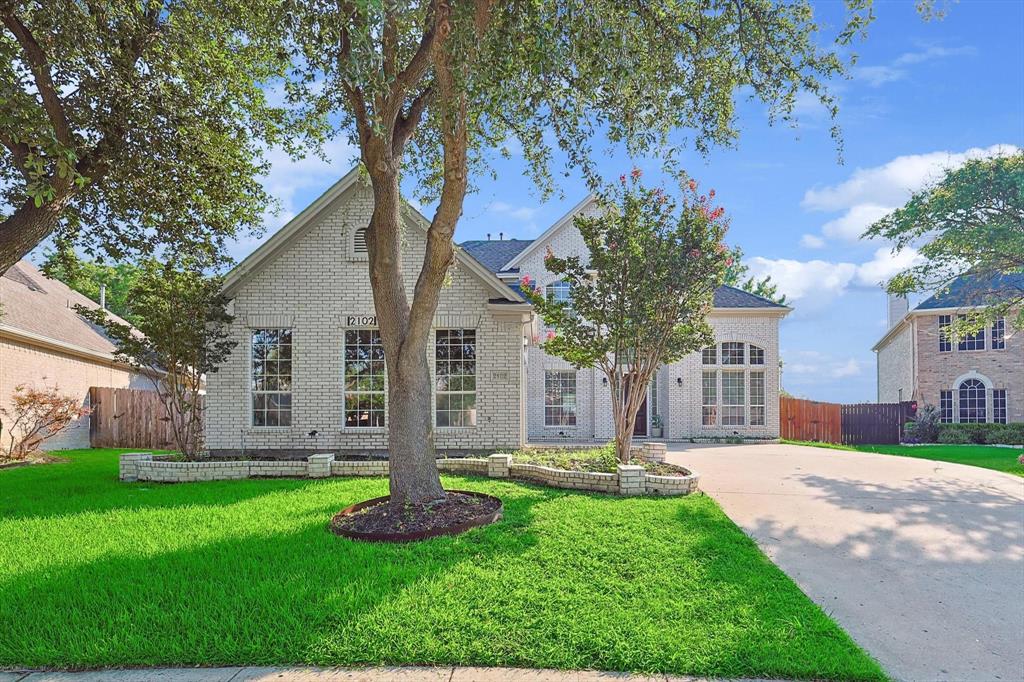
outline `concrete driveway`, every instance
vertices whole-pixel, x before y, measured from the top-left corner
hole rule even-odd
[[[816,603],[829,613],[898,680],[1024,681],[1024,479],[980,468],[918,459],[787,445],[767,445],[670,447],[668,461],[691,467],[702,475],[701,486]]]

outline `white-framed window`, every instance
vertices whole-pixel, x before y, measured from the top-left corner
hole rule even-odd
[[[562,281],[556,281],[545,286],[545,293],[547,300],[563,304],[571,308],[571,288],[569,283]]]
[[[1006,389],[994,389],[992,392],[993,414],[993,423],[1007,423],[1007,414]]]
[[[251,333],[251,422],[254,427],[269,427],[292,426],[292,329],[254,329]]]
[[[952,352],[952,344],[949,333],[949,329],[952,319],[950,315],[940,315],[938,318],[938,346],[940,352]]]
[[[435,419],[437,427],[468,427],[476,425],[477,412],[476,407],[476,331],[472,329],[440,329],[435,331]]]
[[[1001,317],[995,320],[994,319],[991,329],[991,346],[992,350],[1005,350],[1005,318]]]
[[[545,381],[545,426],[575,426],[577,415],[576,396],[576,370],[546,370],[544,375]]]
[[[965,379],[958,387],[959,411],[959,423],[985,423],[987,419],[986,387],[979,379]]]
[[[723,371],[721,376],[722,386],[722,399],[721,422],[723,426],[730,426],[745,425],[745,371]]]
[[[765,371],[751,371],[749,375],[750,417],[750,426],[762,426],[766,424],[765,410],[766,402],[765,379]]]
[[[702,374],[702,426],[713,426],[717,425],[718,408],[717,385],[717,372],[713,371],[704,371]]]
[[[717,364],[717,346],[710,346],[702,350],[702,364],[707,365],[713,365]]]
[[[723,342],[721,345],[721,364],[726,365],[743,365],[745,362],[744,352],[745,346],[744,342]]]
[[[344,427],[351,428],[385,427],[386,382],[384,353],[379,331],[375,329],[347,329],[345,333],[343,372],[344,376]]]
[[[973,334],[968,334],[958,341],[958,351],[981,351],[985,350],[985,329],[983,327]],[[958,320],[963,321],[967,320],[967,315],[958,315]]]
[[[940,417],[940,422],[945,423],[952,423],[954,415],[953,390],[941,390],[939,399]]]
[[[751,344],[748,346],[749,360],[749,365],[765,365],[765,352],[763,348]]]

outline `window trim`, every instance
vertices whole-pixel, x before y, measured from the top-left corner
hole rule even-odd
[[[276,391],[256,390],[255,385],[255,337],[258,332],[277,331],[288,331],[290,336],[289,344],[294,352],[295,342],[294,327],[272,327],[248,327],[249,336],[248,373],[247,385],[249,397],[248,404],[249,420],[248,427],[252,429],[267,430],[289,430],[293,428],[294,420],[294,353],[287,361],[292,365],[289,374],[289,383],[290,387],[288,391]],[[256,413],[255,401],[257,395],[268,395],[271,394],[280,395],[285,394],[289,395],[288,418],[289,424],[285,425],[257,425],[255,417]],[[278,412],[282,411],[278,407]]]
[[[956,411],[956,407],[954,399],[954,389],[941,389],[939,393],[939,403],[940,423],[955,423]],[[944,405],[944,399],[948,397],[948,418],[945,417],[946,411],[946,405]]]
[[[990,328],[991,340],[991,350],[1001,351],[1006,349],[1006,328],[1005,317],[1001,316],[993,321]],[[997,344],[997,329],[998,331],[998,347]]]
[[[748,387],[747,388],[747,404],[749,408],[748,425],[762,427],[767,425],[767,374],[766,370],[749,370],[747,374]],[[754,383],[755,375],[758,375],[760,382],[760,403],[754,403]],[[754,423],[754,408],[759,408],[761,417],[759,423]]]
[[[747,343],[742,341],[725,341],[720,344],[720,365],[724,367],[742,367],[747,365]],[[727,361],[727,358],[736,358],[735,349],[730,349],[731,355],[727,356],[726,349],[726,345],[733,346],[739,346],[739,362]]]
[[[940,353],[953,352],[953,341],[948,332],[948,328],[952,323],[952,315],[940,315],[937,317],[938,331],[938,350]]]
[[[1005,388],[991,389],[992,399],[992,423],[997,423],[1004,424],[1008,423],[1008,400],[1007,391]]]
[[[576,370],[570,369],[544,369],[544,428],[576,428],[578,424],[578,379]],[[561,376],[571,377],[573,401],[571,407],[571,423],[550,423],[548,419],[549,415],[548,409],[561,409],[563,418],[568,414],[564,391],[562,389]],[[559,397],[561,402],[557,404],[548,404],[549,391],[548,382],[551,375],[557,375],[559,379]]]
[[[719,417],[720,425],[724,427],[747,426],[747,408],[749,404],[748,400],[747,383],[748,371],[740,369],[741,370],[722,370],[721,375],[720,410]],[[726,403],[726,374],[739,375],[739,381],[738,385],[741,392],[738,403]],[[730,419],[739,419],[739,422],[726,422],[726,409],[732,409]],[[736,408],[740,409],[736,413]]]
[[[718,370],[703,370],[701,374],[701,428],[713,428],[718,426],[719,416],[719,397],[720,393],[718,385],[719,378],[719,374]],[[711,380],[711,387],[713,394],[709,404],[705,392],[705,380],[710,376]],[[712,410],[712,416],[710,424],[705,422],[705,410],[709,408]]]
[[[957,423],[988,423],[988,394],[989,388],[982,380],[976,377],[967,377],[958,382],[955,389],[957,393]],[[976,397],[980,392],[980,398],[973,398],[977,404],[980,400],[980,408],[982,412],[980,420],[974,419],[964,420],[964,411],[973,409],[975,413],[979,410],[979,405],[976,404],[973,408],[965,407],[964,398],[964,390],[974,391]],[[970,382],[974,384],[966,389],[963,387]]]
[[[376,332],[379,340],[380,336],[379,327],[352,327],[343,329],[342,350],[342,403],[341,408],[342,424],[341,428],[345,431],[354,431],[362,433],[386,431],[389,421],[388,417],[387,398],[388,394],[387,385],[387,363],[382,359],[384,363],[384,371],[382,375],[384,385],[382,391],[349,391],[346,386],[346,371],[348,362],[346,355],[348,344],[347,336],[349,332],[356,332],[365,331]],[[352,425],[347,425],[347,399],[349,395],[375,395],[379,393],[384,400],[383,415],[383,424],[366,426]]]
[[[434,428],[442,430],[457,430],[476,429],[479,424],[479,411],[477,400],[479,396],[477,377],[479,376],[477,351],[479,347],[478,329],[467,327],[438,327],[433,330],[433,341],[432,404],[432,419]],[[450,332],[453,331],[465,332],[472,331],[474,335],[474,362],[474,391],[438,391],[437,386],[438,373],[437,368],[437,336],[439,332]],[[472,424],[452,425],[439,425],[437,419],[438,411],[438,404],[437,400],[440,395],[470,395],[474,396],[473,406],[474,415]]]

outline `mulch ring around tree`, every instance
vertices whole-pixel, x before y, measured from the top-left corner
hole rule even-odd
[[[500,499],[479,492],[449,490],[445,499],[421,504],[409,504],[396,511],[391,508],[388,496],[367,500],[344,509],[334,516],[329,528],[337,535],[352,539],[375,542],[408,542],[444,535],[453,535],[498,521],[502,518],[503,506]]]

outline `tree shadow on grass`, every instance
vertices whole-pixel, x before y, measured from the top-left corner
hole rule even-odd
[[[353,622],[401,598],[401,594],[456,589],[458,585],[446,585],[447,576],[460,574],[460,566],[497,562],[528,550],[537,540],[530,528],[533,506],[552,497],[546,491],[501,489],[506,515],[501,522],[459,535],[406,544],[363,543],[334,536],[326,527],[332,514],[350,502],[325,489],[336,486],[311,483],[312,488],[289,489],[299,496],[233,499],[239,531],[222,527],[219,541],[209,541],[207,523],[231,520],[207,518],[208,508],[176,509],[163,529],[181,541],[171,550],[159,538],[140,536],[154,526],[135,523],[116,510],[94,516],[99,523],[123,524],[115,529],[123,548],[77,563],[75,546],[41,569],[15,574],[0,582],[0,622],[7,624],[0,645],[0,665],[69,668],[168,665],[284,664],[325,662],[322,642],[345,640]],[[346,663],[373,662],[387,658],[388,622],[376,623],[381,650],[347,654]],[[377,485],[351,487],[361,499],[373,496],[387,481],[358,481]],[[448,479],[449,487],[480,488],[474,480]],[[91,545],[88,536],[67,538],[71,544]],[[289,521],[274,524],[271,516],[292,515]],[[265,521],[270,529],[257,532]]]

